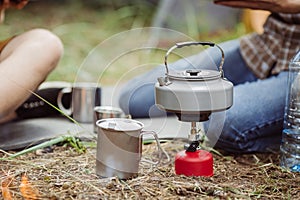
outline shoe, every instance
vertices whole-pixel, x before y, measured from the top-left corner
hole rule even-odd
[[[38,118],[45,117],[49,117],[62,116],[62,114],[57,110],[40,98],[33,94],[31,94],[31,95],[16,111],[19,120],[20,119]],[[65,82],[46,82],[42,84],[41,84],[37,91],[35,93],[57,108],[58,108],[57,100],[59,92],[63,89],[69,87],[71,87],[71,83]],[[65,108],[70,108],[72,95],[71,93],[67,93],[69,94],[64,94],[62,98],[62,104],[63,104]]]

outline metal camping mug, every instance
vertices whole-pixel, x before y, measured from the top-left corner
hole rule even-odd
[[[81,83],[76,83],[71,87],[73,88],[65,88],[58,93],[58,97],[57,101],[59,109],[60,109],[66,114],[73,117],[76,121],[83,123],[93,123],[94,121],[94,107],[96,106],[100,106],[101,104],[101,89],[96,83],[80,82]],[[72,93],[72,98],[71,107],[68,109],[65,108],[62,103],[62,98],[65,93]]]
[[[141,160],[142,161],[150,163],[156,165],[160,163],[162,156],[163,151],[160,145],[158,137],[156,133],[152,131],[144,131],[142,130],[144,126],[141,122],[134,120],[130,119],[118,118],[108,118],[97,121],[98,133],[97,147],[96,158],[96,174],[102,177],[113,177],[117,176],[121,179],[127,179],[135,177],[138,175],[139,164]],[[154,161],[142,159],[142,137],[146,134],[151,134],[156,141],[159,155],[158,160],[154,162]]]
[[[129,118],[125,114],[121,108],[109,106],[96,106],[94,109],[94,132],[97,133],[97,127],[96,122],[99,120],[109,118]]]

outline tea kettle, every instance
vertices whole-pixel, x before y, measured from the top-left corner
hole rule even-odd
[[[168,112],[175,113],[180,121],[195,122],[204,121],[208,120],[209,115],[213,112],[222,111],[231,107],[233,103],[233,84],[224,77],[223,69],[224,57],[224,52],[219,45],[209,42],[195,42],[185,42],[177,43],[166,52],[165,59],[165,66],[166,70],[165,77],[159,77],[158,81],[155,85],[155,100],[156,104],[159,108]],[[174,49],[193,45],[201,45],[205,46],[216,47],[221,51],[222,57],[219,70],[191,69],[180,71],[169,71],[167,60],[168,56]]]

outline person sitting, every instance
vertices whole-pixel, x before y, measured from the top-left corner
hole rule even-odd
[[[48,30],[44,29],[40,29],[36,28],[11,37],[0,42],[0,78],[1,82],[0,87],[0,124],[8,122],[19,117],[18,115],[24,115],[28,110],[20,108],[25,101],[32,96],[32,91],[35,91],[43,81],[45,81],[50,72],[55,69],[63,53],[63,45],[59,37]],[[3,22],[4,18],[5,10],[9,8],[14,8],[21,9],[29,2],[26,0],[20,0],[16,1],[12,0],[3,0],[0,6],[1,14],[1,19]]]
[[[225,62],[223,66],[225,77],[234,84],[234,89],[233,106],[225,112],[218,112],[212,113],[209,120],[203,123],[205,131],[211,145],[217,148],[230,152],[240,153],[277,151],[280,145],[283,122],[285,101],[287,89],[287,71],[290,59],[300,50],[300,1],[272,0],[215,0],[215,4],[234,7],[266,10],[271,12],[264,25],[264,30],[262,34],[252,33],[230,41],[226,41],[218,45],[222,48],[225,54]],[[164,76],[165,69],[160,66],[129,81],[120,93],[119,100],[120,107],[134,118],[162,116],[166,114],[155,106],[154,93],[154,85],[157,81],[158,77]],[[181,70],[192,68],[217,70],[215,66],[208,62],[207,56],[208,54],[214,63],[219,63],[221,58],[219,51],[210,48],[205,51],[182,60],[169,64],[170,69]]]

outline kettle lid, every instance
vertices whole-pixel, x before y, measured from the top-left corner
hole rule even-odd
[[[180,71],[170,71],[168,75],[170,79],[185,80],[207,80],[218,79],[221,77],[221,73],[219,71],[213,70],[208,70],[190,69],[186,69],[188,70]]]

